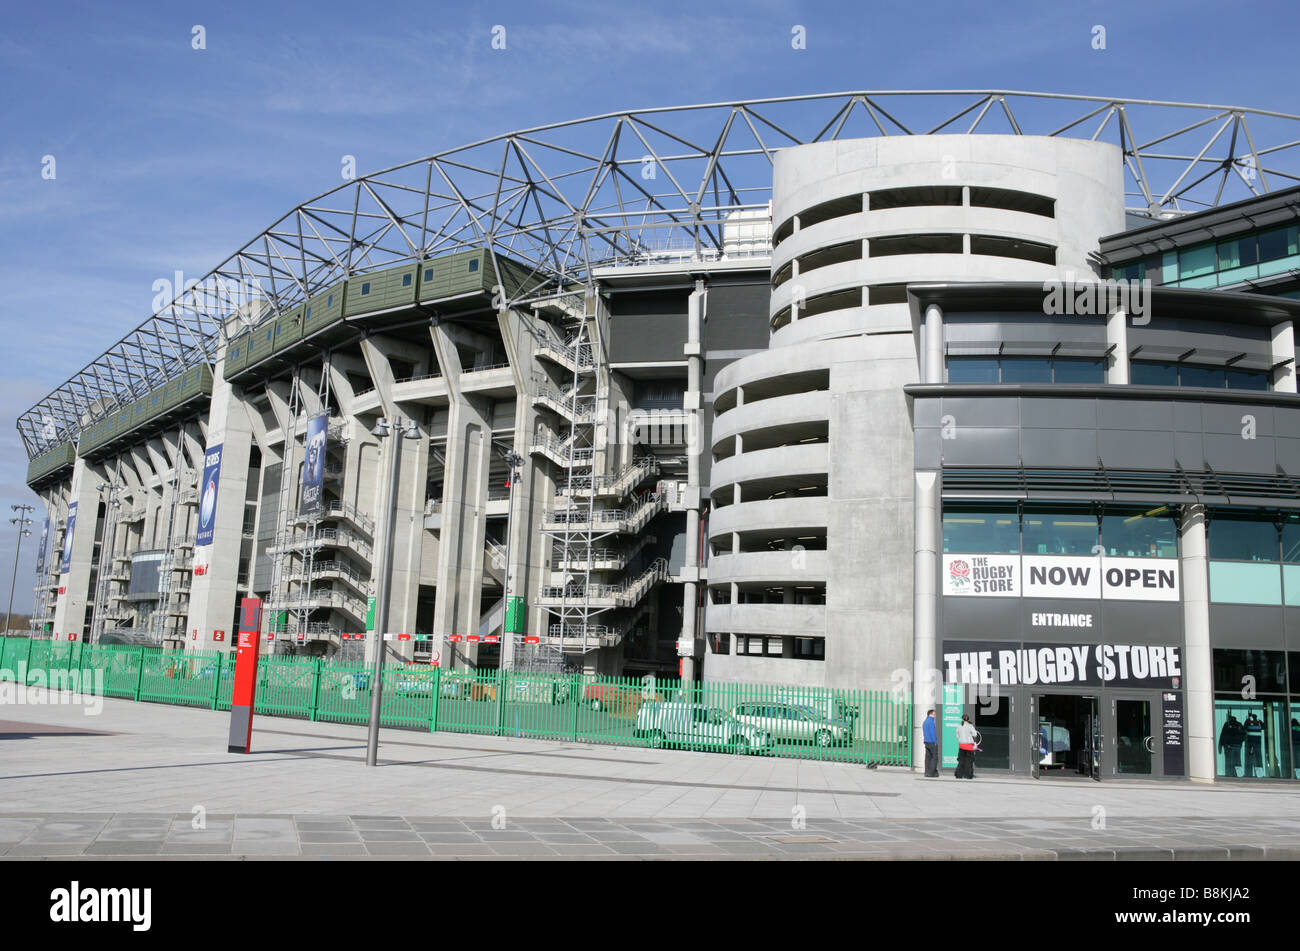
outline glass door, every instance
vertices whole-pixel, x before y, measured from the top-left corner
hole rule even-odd
[[[1032,778],[1039,779],[1041,771],[1041,761],[1044,754],[1042,734],[1042,727],[1039,721],[1039,711],[1041,707],[1041,697],[1031,694],[1029,698],[1028,710],[1029,728],[1027,732],[1029,761],[1029,771]]]
[[[1095,781],[1101,782],[1102,731],[1097,697],[1082,697],[1081,704],[1084,732],[1084,747],[1081,771]]]
[[[1112,700],[1112,709],[1114,728],[1111,734],[1114,738],[1112,772],[1115,776],[1154,777],[1160,773],[1159,737],[1153,724],[1152,702],[1148,699],[1117,697]]]

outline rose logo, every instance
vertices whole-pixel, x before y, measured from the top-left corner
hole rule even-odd
[[[970,567],[968,563],[961,559],[956,559],[949,563],[949,572],[952,583],[956,588],[961,588],[970,583]]]

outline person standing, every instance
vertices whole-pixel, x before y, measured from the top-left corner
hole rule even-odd
[[[1256,768],[1264,768],[1263,754],[1264,723],[1251,711],[1244,724],[1245,742],[1245,770],[1244,775],[1250,778],[1256,778]]]
[[[1225,765],[1225,776],[1232,778],[1238,778],[1238,769],[1241,763],[1241,746],[1245,736],[1245,730],[1233,714],[1229,713],[1227,719],[1222,727],[1219,739],[1219,750],[1224,753]]]
[[[925,769],[924,776],[928,778],[935,778],[939,777],[938,760],[938,746],[935,716],[935,711],[930,708],[923,723],[923,738],[925,750]]]
[[[973,768],[974,764],[976,731],[968,715],[963,715],[961,724],[957,727],[956,734],[959,749],[957,766],[955,774],[956,778],[974,779]]]

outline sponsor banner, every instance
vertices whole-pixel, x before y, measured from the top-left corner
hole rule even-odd
[[[1014,642],[975,642],[945,641],[943,657],[944,682],[955,684],[997,684],[1001,686],[1033,685],[1116,686],[1162,688],[1181,687],[1181,647],[1173,645],[1063,644],[1022,644]]]
[[[39,577],[44,578],[48,545],[50,521],[47,517],[44,521],[37,557],[37,563],[36,572]]]
[[[1018,597],[1020,593],[1020,556],[1012,555],[943,555],[943,594],[961,596],[967,595],[1005,597]]]
[[[319,517],[322,512],[322,492],[327,436],[328,414],[320,414],[309,419],[307,425],[299,513],[299,517]]]
[[[69,507],[67,518],[67,525],[64,538],[60,569],[60,573],[68,573],[71,569],[73,540],[77,515],[78,503],[72,502]]]
[[[1059,556],[944,554],[942,566],[944,596],[1032,597],[1050,599],[1074,599],[1179,602],[1179,565],[1176,559]]]
[[[211,545],[213,540],[222,451],[222,445],[207,449],[200,488],[199,520],[196,535],[196,547]]]

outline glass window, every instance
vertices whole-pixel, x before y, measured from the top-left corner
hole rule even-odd
[[[1051,364],[1049,357],[1023,356],[1025,357],[1003,357],[1002,362],[1001,382],[1006,383],[1050,383],[1052,379]]]
[[[1275,562],[1279,560],[1278,531],[1271,515],[1243,516],[1230,516],[1213,513],[1209,525],[1209,558],[1214,559]]]
[[[333,296],[331,293],[327,298],[327,306],[332,306],[333,302]]]
[[[1282,549],[1282,560],[1287,563],[1300,564],[1300,515],[1292,514],[1285,516],[1281,529]]]
[[[1085,358],[1059,358],[1054,358],[1054,379],[1056,383],[1087,384],[1104,382],[1104,363],[1103,359]]]
[[[1291,778],[1300,778],[1300,702],[1300,698],[1293,697],[1290,712],[1289,728],[1291,761],[1292,769]]]
[[[1293,726],[1288,722],[1288,705],[1282,698],[1245,700],[1238,694],[1215,694],[1216,773],[1221,777],[1255,779],[1292,777]]]
[[[423,280],[426,281],[431,281],[433,278],[433,268],[425,268]]]
[[[1214,244],[1207,244],[1201,246],[1179,251],[1179,278],[1183,279],[1213,273],[1216,268],[1216,249]]]
[[[1213,679],[1215,692],[1235,693],[1239,696],[1243,693],[1286,693],[1286,653],[1282,651],[1230,649],[1217,649],[1213,650]]]
[[[361,293],[363,296],[370,294],[370,286],[371,286],[369,282],[364,282],[361,286]]]
[[[1123,266],[1116,266],[1112,268],[1111,279],[1118,281],[1129,281],[1140,280],[1145,277],[1145,267],[1143,262],[1138,262]]]
[[[1026,507],[1023,517],[1023,552],[1029,554],[1090,555],[1098,541],[1098,524],[1096,516],[1086,509],[1070,511],[1037,509]]]
[[[308,306],[305,311],[305,318],[310,321],[311,315],[311,308],[312,307]]]
[[[1180,367],[1180,385],[1186,387],[1225,388],[1226,384],[1226,373],[1224,368],[1194,365],[1187,364]]]
[[[1263,371],[1227,369],[1226,374],[1227,387],[1231,389],[1237,389],[1261,391],[1267,391],[1269,387],[1268,374]]]
[[[405,287],[410,286],[412,282],[412,274],[404,274],[402,278],[402,286]]]
[[[1256,236],[1252,234],[1240,238],[1222,242],[1218,246],[1217,254],[1218,260],[1218,268],[1221,270],[1257,264],[1256,247]]]
[[[1268,261],[1300,253],[1300,226],[1290,226],[1259,233],[1258,238],[1258,256],[1260,261]]]
[[[1170,507],[1162,506],[1151,510],[1126,512],[1107,509],[1101,520],[1101,541],[1107,556],[1176,558],[1178,554],[1176,521]]]
[[[971,554],[1004,553],[1017,554],[1020,550],[1018,510],[1013,506],[1003,507],[984,506],[979,509],[946,508],[943,517],[944,552],[971,553]]]
[[[1164,386],[1178,386],[1178,373],[1177,366],[1173,364],[1144,361],[1133,361],[1130,370],[1130,379],[1132,384],[1141,385]]]
[[[468,268],[469,272],[474,272],[478,271],[479,267],[479,261],[476,259],[471,259],[469,262],[469,266]]]
[[[974,357],[948,357],[948,383],[995,383],[999,382],[998,373],[998,362],[996,358]]]

